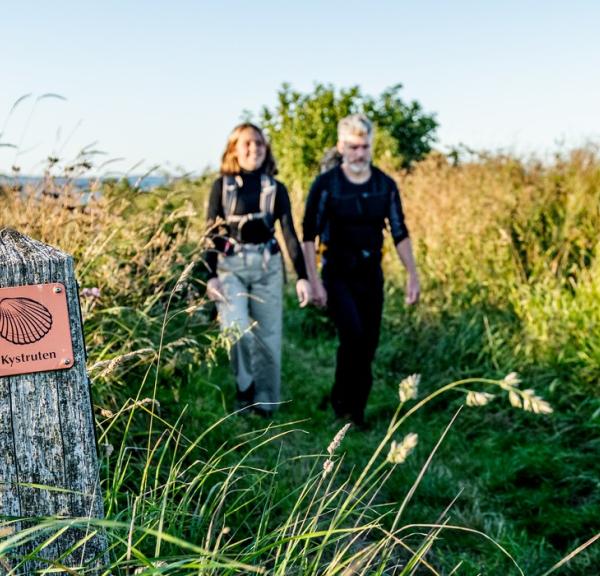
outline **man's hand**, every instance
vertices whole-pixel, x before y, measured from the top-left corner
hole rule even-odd
[[[418,302],[420,295],[420,283],[417,274],[409,274],[407,282],[406,293],[405,301],[407,305],[414,305]]]
[[[327,303],[327,293],[325,289],[321,280],[317,279],[311,286],[312,294],[312,301],[316,306],[321,308],[326,307]]]
[[[311,287],[309,282],[305,279],[299,279],[296,284],[296,291],[300,307],[303,308],[310,302],[311,298]]]
[[[220,281],[216,276],[208,280],[206,288],[206,293],[208,297],[211,301],[217,302],[226,301],[223,293],[222,285]]]
[[[418,275],[412,250],[410,238],[406,237],[396,245],[397,254],[408,273],[408,277],[406,289],[405,301],[407,305],[414,305],[419,301],[420,293],[420,285]]]

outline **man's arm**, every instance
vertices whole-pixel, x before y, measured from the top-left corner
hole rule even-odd
[[[316,258],[315,241],[320,231],[318,230],[319,210],[324,183],[322,175],[317,177],[311,186],[307,199],[303,223],[303,236],[304,240],[302,244],[308,279],[310,283],[313,303],[319,307],[327,305],[327,295],[317,270]]]
[[[308,279],[310,283],[313,302],[318,306],[326,306],[327,302],[327,295],[321,280],[318,274],[316,263],[316,258],[315,241],[306,241],[302,244]]]
[[[408,276],[405,299],[407,304],[412,305],[418,302],[420,294],[420,285],[408,230],[405,223],[399,191],[394,181],[388,177],[388,181],[390,186],[390,209],[388,217],[388,221],[398,256],[408,273]]]
[[[416,304],[418,302],[420,294],[420,285],[417,271],[412,249],[410,238],[406,237],[397,244],[396,245],[396,250],[398,255],[408,274],[405,302],[410,305]]]

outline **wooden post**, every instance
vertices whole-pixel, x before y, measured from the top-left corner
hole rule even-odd
[[[94,423],[78,294],[72,257],[54,248],[31,239],[12,229],[0,229],[0,544],[12,531],[35,525],[35,521],[23,520],[31,517],[103,518],[103,507],[100,487]],[[15,574],[32,574],[36,570],[62,565],[75,569],[84,565],[95,567],[89,574],[99,573],[106,554],[106,538],[93,527],[68,530],[37,552],[39,560],[27,563],[15,570]],[[19,564],[19,557],[48,540],[51,533],[45,533],[14,551],[14,555],[0,557],[0,575]],[[73,552],[72,547],[86,537],[92,536]],[[23,518],[20,524],[8,523],[10,518]],[[65,315],[61,322],[62,307]]]

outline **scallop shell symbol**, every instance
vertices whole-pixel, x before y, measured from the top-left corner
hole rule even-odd
[[[13,344],[25,345],[37,342],[46,336],[52,327],[52,316],[48,309],[40,303],[28,298],[19,297],[17,298],[7,298],[0,300],[0,336]]]

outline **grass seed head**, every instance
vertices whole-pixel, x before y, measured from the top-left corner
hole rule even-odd
[[[348,423],[342,427],[335,436],[332,441],[328,446],[327,451],[329,455],[333,455],[335,451],[340,445],[348,430],[351,424]]]
[[[476,407],[485,405],[495,398],[493,394],[485,392],[469,391],[467,394],[466,402],[467,406]]]
[[[182,289],[189,278],[195,265],[195,261],[191,261],[193,262],[188,263],[181,275],[177,281],[174,291],[177,292]]]
[[[331,459],[327,459],[323,464],[323,468],[322,477],[325,478],[333,469],[334,463]]]
[[[510,373],[506,375],[502,382],[503,387],[517,387],[521,382],[521,380],[517,372],[510,372]]]
[[[399,464],[404,463],[416,446],[418,442],[418,435],[415,433],[410,433],[405,436],[403,440],[399,443],[392,441],[387,459],[388,462],[394,464]]]
[[[521,409],[523,408],[523,403],[522,405],[521,397],[515,392],[511,390],[510,392],[509,390],[509,401],[512,406],[516,408]]]
[[[548,414],[553,412],[553,410],[549,403],[544,400],[540,397],[536,395],[534,390],[528,389],[522,392],[523,406],[523,410],[530,411],[535,413],[544,414]]]
[[[412,399],[416,399],[418,394],[418,387],[420,382],[421,376],[418,374],[411,374],[402,380],[399,385],[399,398],[402,403]]]

